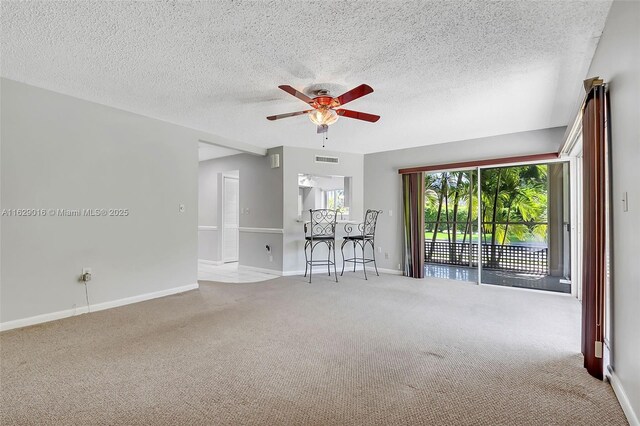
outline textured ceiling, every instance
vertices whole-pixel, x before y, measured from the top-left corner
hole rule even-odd
[[[302,90],[327,84],[334,94],[367,82],[376,92],[349,104],[348,108],[381,115],[383,119],[374,124],[342,118],[330,128],[327,149],[354,152],[371,152],[566,125],[580,95],[579,90],[610,6],[610,1],[509,1],[503,2],[457,1],[264,1],[164,2],[2,2],[2,76],[8,78],[202,130],[230,139],[265,147],[284,145],[318,147],[322,144],[311,123],[304,115],[269,123],[264,116],[304,109],[305,104],[276,88],[285,83]]]

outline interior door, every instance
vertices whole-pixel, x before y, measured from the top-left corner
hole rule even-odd
[[[239,179],[235,177],[225,176],[223,178],[223,255],[222,257],[224,262],[234,262],[238,261],[239,253]]]

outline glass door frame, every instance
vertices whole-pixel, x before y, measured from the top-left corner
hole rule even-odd
[[[482,240],[481,236],[482,226],[482,172],[490,169],[542,164],[546,165],[556,163],[568,163],[569,167],[569,190],[571,230],[570,236],[571,254],[571,294],[575,296],[577,291],[577,276],[573,274],[576,270],[578,263],[575,256],[578,249],[577,244],[577,233],[573,232],[578,223],[577,219],[576,204],[575,200],[577,187],[579,168],[575,157],[565,156],[557,158],[506,163],[491,164],[478,166],[455,168],[445,168],[438,170],[431,170],[424,172],[423,180],[427,174],[431,174],[449,172],[469,172],[471,176],[471,185],[470,196],[473,192],[473,186],[475,183],[475,196],[476,200],[475,213],[477,217],[476,222],[476,227],[477,245],[476,249],[477,263],[476,267],[477,277],[475,284],[480,285],[496,286],[493,284],[483,283]],[[472,247],[474,235],[473,226],[473,221],[469,222],[470,230],[470,247]],[[470,209],[475,208],[473,207],[473,195],[470,199]],[[535,289],[526,289],[524,290],[542,291],[547,292],[547,290]],[[477,176],[474,182],[473,175]]]
[[[473,176],[478,174],[478,167],[464,167],[462,168],[456,168],[436,170],[432,170],[422,173],[424,180],[428,174],[449,173],[455,173],[462,172],[470,174],[470,189],[469,194],[470,196],[469,209],[473,211],[474,182],[480,189],[478,177],[474,180]],[[474,269],[472,263],[472,254],[471,249],[473,245],[473,236],[474,238],[472,213],[471,218],[468,223],[469,227],[469,269]],[[480,243],[480,238],[478,233],[478,246]],[[454,241],[457,241],[457,236],[454,235]],[[476,209],[476,214],[481,210]],[[437,233],[437,228],[433,230]],[[476,204],[480,205],[479,200]],[[473,283],[473,281],[465,281],[468,282]],[[449,226],[448,222],[447,226]]]
[[[568,163],[570,171],[569,181],[575,182],[576,176],[572,172],[576,169],[572,167],[573,159],[566,157],[560,157],[556,159],[538,160],[490,165],[482,166],[478,166],[470,170],[475,170],[477,178],[477,187],[476,194],[478,202],[476,207],[478,240],[477,251],[478,260],[477,271],[477,285],[486,285],[493,286],[495,285],[482,282],[482,245],[480,237],[480,233],[482,229],[482,222],[481,209],[482,205],[481,198],[482,194],[481,190],[482,186],[482,170],[507,167],[513,167],[527,165],[562,163]],[[572,275],[571,284],[571,294],[575,294],[576,280]],[[576,209],[570,196],[570,205],[571,217],[574,218],[573,211]],[[571,244],[575,244],[575,233],[571,233]],[[546,290],[530,289],[526,289],[528,290],[548,292]],[[571,190],[574,188],[570,184]],[[575,223],[570,225],[574,227]]]

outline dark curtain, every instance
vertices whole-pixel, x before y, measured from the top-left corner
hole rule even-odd
[[[402,174],[403,196],[404,238],[404,275],[409,277],[420,278],[424,278],[424,262],[425,248],[424,225],[424,177],[423,173]]]
[[[604,85],[599,85],[590,89],[584,106],[582,122],[583,148],[583,242],[582,325],[582,352],[584,356],[584,366],[591,375],[599,379],[603,379],[603,361],[602,357],[604,336],[604,304],[606,272],[606,206],[608,193],[606,189],[607,179],[607,155],[606,116],[607,94]]]

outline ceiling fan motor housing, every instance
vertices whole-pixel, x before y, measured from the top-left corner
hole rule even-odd
[[[332,108],[338,107],[340,105],[339,101],[335,98],[334,98],[330,96],[323,95],[313,98],[314,107],[319,107],[324,106]]]

